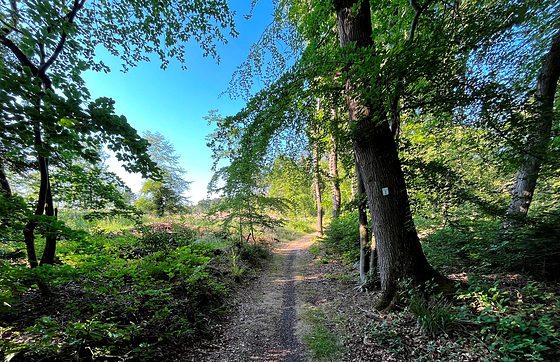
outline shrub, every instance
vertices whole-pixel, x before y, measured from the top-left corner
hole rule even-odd
[[[353,211],[342,215],[337,219],[334,219],[325,231],[325,235],[321,240],[329,251],[342,256],[345,262],[352,264],[359,260],[360,253],[359,240],[358,210]]]
[[[450,226],[440,230],[424,239],[424,250],[430,262],[439,269],[456,269],[476,271],[506,271],[527,272],[539,278],[557,279],[560,275],[560,227],[560,212],[550,212],[528,218],[523,224],[505,232],[501,230],[501,222],[497,220],[486,221],[482,220],[466,221],[459,225]]]
[[[503,234],[493,243],[491,247],[496,258],[495,263],[501,265],[508,270],[523,271],[528,272],[538,277],[543,277],[551,279],[558,279],[560,275],[560,235],[560,212],[556,211],[535,216],[526,220],[523,225]]]
[[[505,361],[527,360],[532,361],[559,360],[560,356],[560,321],[558,317],[560,310],[560,298],[538,287],[533,283],[529,283],[519,291],[515,291],[515,295],[510,295],[507,290],[500,288],[500,282],[496,281],[493,285],[489,285],[478,279],[473,279],[467,290],[463,290],[459,294],[458,299],[466,301],[470,307],[471,311],[470,319],[481,326],[481,332],[484,340],[496,357],[500,357]]]
[[[243,243],[239,251],[239,257],[253,266],[258,267],[262,266],[263,262],[268,259],[270,255],[269,251],[260,245],[256,244]]]
[[[196,239],[196,232],[188,227],[180,224],[164,223],[154,223],[141,228],[142,237],[140,241],[143,247],[149,251],[156,251],[169,249],[187,245]]]

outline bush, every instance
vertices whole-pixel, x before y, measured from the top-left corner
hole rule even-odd
[[[171,248],[175,248],[187,245],[194,241],[196,238],[196,232],[188,227],[181,224],[163,223],[155,223],[142,227],[141,230],[142,237],[140,241],[144,248],[149,251],[154,251],[165,250]]]
[[[61,240],[59,255],[64,264],[30,269],[12,262],[0,263],[0,310],[2,321],[0,333],[11,336],[0,341],[0,357],[10,356],[12,361],[125,359],[146,360],[161,354],[170,344],[189,344],[192,338],[204,335],[209,321],[224,309],[225,287],[221,284],[223,280],[209,273],[208,264],[211,258],[217,256],[216,249],[223,247],[224,241],[212,239],[197,241],[193,230],[182,225],[175,225],[170,228],[147,226],[144,233],[100,234],[87,237],[80,241]],[[243,257],[252,260],[261,260],[267,251],[254,245],[247,245],[242,251]],[[44,283],[56,298],[42,297],[39,288]]]
[[[455,270],[468,271],[483,271],[493,264],[495,257],[491,249],[491,242],[496,239],[499,226],[499,221],[489,221],[477,220],[476,223],[466,222],[461,225],[450,226],[440,230],[430,235],[423,239],[423,249],[427,258],[434,267],[443,271],[454,272]]]
[[[491,247],[496,258],[495,265],[503,265],[507,270],[522,271],[528,272],[535,276],[556,280],[560,275],[560,227],[560,212],[556,211],[535,216],[526,220],[522,226],[509,231],[500,235],[497,242],[494,242]]]
[[[425,253],[429,261],[438,269],[455,269],[475,271],[506,271],[527,272],[539,278],[557,279],[560,275],[560,227],[560,213],[550,213],[527,219],[523,225],[504,232],[501,229],[501,224],[499,220],[488,221],[480,220],[464,222],[460,225],[449,226],[423,239]]]
[[[253,266],[258,267],[262,266],[263,262],[268,259],[270,255],[269,251],[260,245],[255,244],[243,243],[239,251],[239,257]]]
[[[358,213],[358,210],[353,211],[342,215],[337,219],[334,219],[325,231],[325,236],[321,239],[328,251],[342,256],[345,262],[352,264],[359,260],[360,255]]]

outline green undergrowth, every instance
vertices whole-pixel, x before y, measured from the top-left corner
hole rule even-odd
[[[325,235],[320,239],[328,254],[335,255],[342,258],[343,262],[351,265],[357,262],[360,256],[358,218],[358,210],[342,214],[338,219],[333,219],[325,231]]]
[[[477,360],[528,361],[543,361],[560,360],[560,291],[546,280],[556,280],[560,274],[559,214],[549,213],[530,217],[523,223],[504,233],[499,220],[481,218],[474,221],[469,219],[442,227],[431,227],[426,223],[422,224],[423,249],[430,263],[447,275],[459,273],[469,276],[467,284],[457,284],[458,292],[452,297],[435,293],[435,285],[415,286],[404,281],[396,312],[383,313],[383,319],[371,325],[367,336],[400,359],[429,360],[460,360],[467,353]],[[354,265],[359,254],[357,217],[349,212],[331,223],[321,244],[311,252],[319,259],[325,252],[345,261],[348,266]],[[343,275],[336,274],[329,277],[343,283],[352,283],[357,269],[352,269]]]
[[[504,231],[499,220],[478,220],[474,221],[466,220],[444,228],[432,231],[423,241],[423,248],[430,262],[440,270],[452,272],[459,270],[478,273],[501,272],[518,272],[528,274],[536,278],[543,279],[558,280],[560,276],[560,231],[560,212],[549,212],[530,217],[521,224]]]
[[[560,348],[560,295],[539,285],[535,282],[518,282],[510,280],[487,280],[477,277],[472,277],[465,289],[461,290],[452,298],[434,294],[435,285],[414,286],[408,285],[404,298],[407,307],[400,311],[384,314],[383,321],[372,324],[368,332],[369,339],[401,358],[409,358],[413,356],[415,360],[451,360],[459,358],[467,353],[476,359],[510,361],[545,361],[560,360]]]
[[[29,269],[23,259],[13,258],[0,260],[0,356],[11,361],[68,360],[149,360],[163,357],[172,358],[177,345],[189,345],[192,341],[212,335],[209,325],[227,310],[227,292],[262,265],[268,256],[268,251],[257,245],[244,244],[240,247],[235,246],[221,235],[209,233],[201,238],[197,231],[181,223],[156,223],[126,232],[95,233],[78,241],[64,240],[59,242],[58,254],[60,262],[55,265]]]

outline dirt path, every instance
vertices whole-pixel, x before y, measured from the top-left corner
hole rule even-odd
[[[199,346],[188,361],[227,362],[266,361],[395,361],[377,348],[372,343],[364,338],[364,330],[378,317],[371,308],[373,294],[360,292],[355,287],[355,272],[333,260],[323,264],[307,250],[313,243],[314,235],[309,235],[294,241],[279,243],[273,251],[270,267],[261,272],[255,280],[243,286],[240,291],[233,299],[235,304],[228,313],[227,323],[211,327],[219,329],[218,337],[212,341]],[[309,341],[318,344],[313,348],[309,348]]]
[[[376,292],[359,290],[356,286],[358,276],[356,268],[330,258],[315,258],[308,249],[313,242],[313,234],[291,242],[278,243],[269,266],[252,281],[240,286],[237,294],[232,296],[233,304],[224,323],[209,326],[215,339],[205,340],[188,351],[181,360],[188,361],[227,362],[268,361],[332,361],[343,362],[390,361],[443,360],[466,362],[487,360],[487,347],[468,344],[464,345],[462,340],[455,341],[445,334],[436,340],[421,333],[413,316],[399,313],[376,312],[373,308]]]
[[[303,277],[301,273],[310,262],[312,258],[307,249],[312,243],[313,236],[309,235],[294,241],[279,244],[273,251],[273,260],[270,268],[244,291],[239,297],[238,304],[232,311],[230,322],[224,326],[224,333],[222,339],[205,348],[207,350],[199,350],[200,354],[195,360],[203,361],[305,361],[306,353],[298,337],[297,329],[298,291],[300,281]]]

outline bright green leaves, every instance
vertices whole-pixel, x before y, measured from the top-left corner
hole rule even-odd
[[[315,212],[315,203],[310,191],[312,188],[312,177],[310,168],[302,159],[298,162],[284,155],[279,155],[274,162],[270,172],[267,176],[267,181],[270,183],[269,196],[283,198],[288,202],[290,207],[288,211],[290,216],[311,215]]]
[[[74,119],[63,118],[62,117],[58,123],[59,124],[63,126],[63,127],[70,128],[70,129],[75,127],[74,126],[78,123],[78,121]]]
[[[226,0],[190,1],[181,0],[173,1],[129,0],[93,2],[84,11],[84,27],[92,37],[88,42],[89,51],[93,52],[95,44],[100,43],[113,54],[118,56],[123,60],[125,69],[143,60],[148,60],[147,54],[156,53],[165,68],[172,57],[184,64],[186,56],[187,43],[193,40],[199,44],[204,56],[211,56],[219,59],[216,49],[217,43],[227,43],[228,38],[237,36],[234,21],[234,13],[229,7]]]

